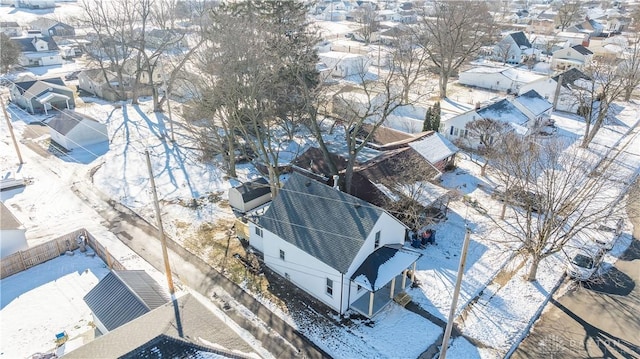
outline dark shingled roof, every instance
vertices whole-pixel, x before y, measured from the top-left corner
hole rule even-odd
[[[67,134],[80,123],[84,120],[87,120],[97,122],[96,120],[90,117],[80,113],[67,109],[59,112],[56,117],[49,121],[47,125],[54,130],[59,133],[63,135]]]
[[[33,43],[33,37],[27,37],[25,38],[12,38],[11,40],[17,43],[21,48],[22,52],[38,52]],[[55,41],[51,37],[43,36],[36,36],[39,38],[47,42],[48,44],[48,51],[54,51],[59,49]]]
[[[245,203],[257,198],[261,197],[271,192],[270,186],[267,180],[262,177],[260,177],[250,182],[246,182],[238,186],[234,187],[242,196],[243,200]]]
[[[29,90],[32,86],[38,82],[43,82],[47,83],[61,86],[65,86],[64,82],[63,82],[62,78],[58,77],[56,78],[42,79],[36,80],[26,81],[14,83],[14,84],[18,90],[21,95],[24,94],[25,91]]]
[[[580,79],[590,80],[589,76],[588,76],[579,70],[575,68],[572,68],[562,73],[551,78],[555,81],[558,82],[559,76],[561,75],[563,76],[562,83],[563,86],[568,88],[568,85],[571,84]]]
[[[525,34],[521,31],[517,32],[515,32],[510,34],[510,35],[518,46],[518,47],[522,47],[531,48],[532,46]]]
[[[572,48],[580,53],[580,54],[585,55],[589,55],[593,54],[593,52],[589,50],[589,49],[582,45],[576,45],[572,47]]]
[[[373,288],[378,288],[376,285],[376,280],[378,276],[379,271],[379,267],[386,262],[395,255],[398,251],[398,249],[387,246],[384,246],[377,249],[366,258],[366,259],[354,273],[351,277],[352,281],[360,275],[364,275],[371,284]]]
[[[292,162],[292,165],[296,166],[308,171],[330,178],[331,174],[328,165],[325,161],[323,151],[316,147],[311,147],[300,155]],[[346,158],[333,154],[331,154],[331,157],[339,172],[346,168]]]
[[[143,270],[129,270],[127,271],[112,271],[104,278],[85,296],[84,300],[95,315],[104,325],[110,331],[137,318],[146,313],[163,305],[168,302],[169,298],[163,289]]]
[[[258,225],[275,234],[331,267],[342,273],[346,273],[377,221],[384,211],[360,199],[294,172],[286,182],[264,215],[259,218]]]
[[[126,354],[119,357],[119,359],[127,359],[148,358],[195,359],[228,358],[246,358],[243,356],[236,355],[211,348],[209,348],[162,334],[155,338]]]

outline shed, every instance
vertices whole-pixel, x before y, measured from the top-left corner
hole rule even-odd
[[[242,213],[245,213],[257,207],[270,201],[272,198],[270,185],[265,178],[260,177],[258,178],[229,189],[229,203],[231,207]]]
[[[50,128],[51,139],[66,149],[70,150],[95,144],[104,142],[109,140],[106,125],[105,125],[90,117],[80,113],[70,110],[63,110],[53,119],[47,124]]]
[[[169,302],[169,297],[163,288],[143,270],[126,270],[124,271],[112,271],[105,277],[83,298],[91,310],[94,318],[94,323],[101,333],[105,334]]]
[[[24,227],[4,203],[0,202],[0,259],[24,249],[28,247],[25,234],[26,231]]]

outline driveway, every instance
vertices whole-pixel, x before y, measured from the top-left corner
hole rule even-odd
[[[512,358],[640,358],[640,219],[638,215],[640,209],[640,200],[629,204],[629,215],[634,226],[634,239],[629,247],[598,283],[584,284],[558,298],[553,298],[547,305],[543,314],[535,324],[530,334],[513,354]],[[636,192],[640,192],[640,181],[636,185]]]

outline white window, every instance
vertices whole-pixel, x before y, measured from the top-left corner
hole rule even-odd
[[[459,129],[457,128],[455,128],[454,133],[455,136],[459,136]]]
[[[255,234],[261,237],[263,237],[263,230],[261,228],[257,227],[255,227]]]
[[[333,296],[333,280],[332,280],[328,278],[326,280],[326,292],[329,296]]]
[[[280,259],[284,261],[285,259],[285,252],[282,250],[280,250],[279,253]]]
[[[377,233],[376,231],[375,237],[374,248],[378,248],[380,245],[380,241],[381,233],[379,230]]]

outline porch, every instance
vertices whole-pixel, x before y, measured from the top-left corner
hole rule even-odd
[[[412,282],[411,278],[409,278],[406,271],[405,271],[381,288],[374,292],[370,292],[361,296],[361,297],[351,304],[350,308],[363,315],[366,317],[373,317],[393,301],[393,298],[410,286]]]

